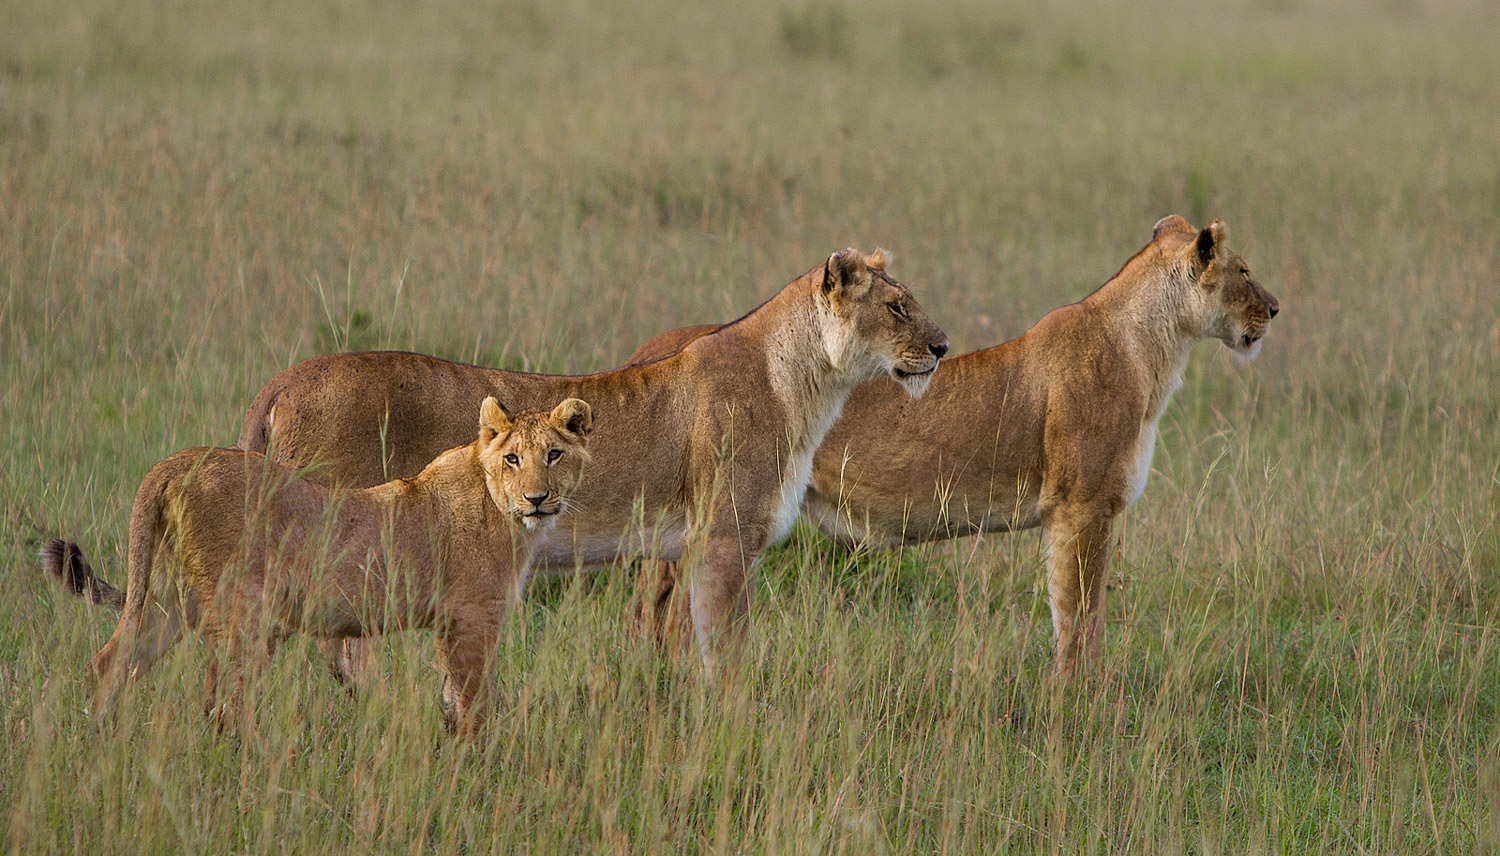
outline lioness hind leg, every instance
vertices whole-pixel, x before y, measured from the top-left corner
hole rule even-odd
[[[1107,510],[1084,506],[1059,508],[1051,511],[1044,521],[1047,535],[1048,591],[1054,627],[1054,663],[1057,676],[1070,677],[1076,672],[1080,650],[1090,670],[1097,670],[1101,660],[1104,628],[1106,576],[1111,550],[1114,515]]]
[[[641,560],[636,589],[627,608],[633,625],[639,633],[647,637],[659,647],[674,647],[691,633],[691,627],[686,586],[679,585],[679,566],[677,562],[649,558]]]
[[[319,651],[327,660],[332,677],[347,691],[353,692],[359,687],[368,670],[371,657],[371,645],[367,640],[359,638],[331,638],[322,640],[319,644]]]

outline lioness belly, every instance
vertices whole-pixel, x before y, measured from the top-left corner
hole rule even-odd
[[[551,574],[570,573],[579,567],[606,564],[617,559],[648,555],[668,561],[675,561],[681,558],[686,538],[687,522],[684,513],[667,513],[657,525],[644,526],[638,521],[617,520],[603,521],[575,520],[575,526],[569,528],[565,523],[552,534],[537,556],[538,572]]]
[[[1038,498],[1035,492],[1000,501],[987,497],[941,495],[917,500],[906,497],[863,501],[859,498],[848,498],[840,505],[815,489],[809,491],[804,510],[810,521],[829,537],[841,543],[888,547],[994,532],[1030,528],[1040,524]]]

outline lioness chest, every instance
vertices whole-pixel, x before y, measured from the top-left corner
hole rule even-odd
[[[1127,483],[1125,500],[1127,504],[1133,503],[1143,495],[1151,469],[1160,421],[1172,396],[1182,385],[1186,362],[1185,358],[1172,366],[1161,387],[1149,391],[1155,394],[1148,398],[1147,411],[1142,419],[1136,441],[1128,457],[1125,470]]]
[[[818,444],[805,436],[800,444],[795,444],[790,448],[787,462],[783,469],[778,500],[770,528],[769,543],[778,543],[787,537],[797,516],[812,477],[814,459]],[[841,405],[831,409],[811,427],[820,441],[840,415]]]

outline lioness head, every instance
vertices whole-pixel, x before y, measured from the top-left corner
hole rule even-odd
[[[911,397],[920,396],[926,389],[941,357],[949,350],[948,338],[917,304],[909,289],[886,274],[887,254],[879,248],[867,256],[852,248],[832,254],[826,263],[817,297],[822,316],[824,344],[833,366],[866,378],[887,374],[904,385]]]
[[[580,480],[583,468],[588,459],[587,438],[592,426],[591,406],[580,399],[565,399],[550,412],[527,410],[512,416],[491,396],[481,405],[478,454],[491,498],[502,511],[519,520],[529,529],[550,525],[566,506]]]
[[[1261,342],[1271,319],[1280,311],[1277,298],[1256,282],[1243,258],[1226,247],[1227,227],[1216,218],[1208,227],[1196,232],[1183,218],[1172,214],[1157,223],[1153,236],[1160,241],[1165,236],[1189,238],[1190,243],[1180,251],[1185,264],[1196,284],[1191,298],[1197,303],[1202,336],[1218,339],[1244,359],[1252,359],[1259,353]]]

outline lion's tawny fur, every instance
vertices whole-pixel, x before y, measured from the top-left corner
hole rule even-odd
[[[197,627],[214,653],[207,679],[207,711],[218,720],[236,708],[247,644],[272,648],[292,632],[347,638],[416,627],[435,627],[447,676],[444,691],[457,722],[479,719],[488,698],[486,678],[504,611],[520,597],[531,558],[580,482],[593,415],[587,403],[567,399],[551,411],[530,410],[511,417],[491,397],[480,407],[478,439],[442,453],[417,475],[364,489],[336,489],[312,482],[256,453],[233,449],[190,449],[173,454],[150,470],[137,492],[130,521],[128,585],[116,630],[91,663],[90,672],[103,699],[113,694],[122,680],[143,673],[181,634],[184,626]],[[55,540],[45,549],[44,565],[86,597],[98,581],[74,544]]]
[[[856,389],[816,455],[803,512],[821,531],[842,542],[892,546],[973,534],[1044,526],[1058,670],[1072,673],[1081,648],[1090,660],[1098,660],[1102,643],[1106,569],[1110,559],[1114,518],[1144,490],[1160,417],[1179,383],[1191,347],[1202,339],[1218,339],[1242,355],[1253,356],[1278,305],[1275,298],[1255,282],[1242,258],[1225,247],[1227,231],[1218,220],[1199,232],[1178,216],[1158,222],[1151,241],[1113,277],[1081,302],[1051,312],[1017,340],[948,359],[920,401],[907,401],[889,382],[873,381]],[[669,332],[642,345],[630,361],[657,360],[714,329],[710,325]],[[649,583],[643,599],[657,622],[668,611],[667,584]]]
[[[262,437],[273,460],[294,465],[316,464],[325,477],[361,485],[406,472],[455,438],[487,394],[518,408],[573,395],[592,403],[602,426],[593,436],[591,474],[576,498],[577,510],[544,550],[552,570],[603,562],[623,554],[654,552],[671,559],[690,551],[693,620],[706,666],[735,645],[748,611],[747,586],[752,565],[765,546],[791,524],[812,468],[812,456],[852,388],[883,373],[903,380],[909,393],[920,394],[948,344],[905,287],[887,276],[882,252],[867,257],[852,249],[835,253],[747,315],[659,361],[585,376],[542,375],[487,369],[406,353],[349,354],[316,358],[292,366],[265,384],[245,418],[240,441],[253,448]]]

